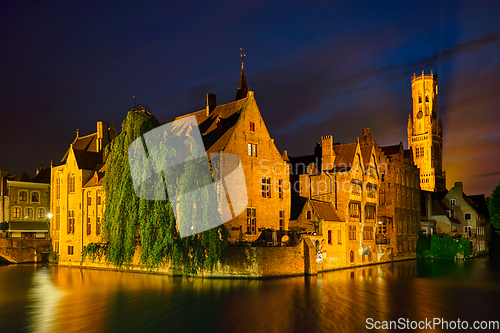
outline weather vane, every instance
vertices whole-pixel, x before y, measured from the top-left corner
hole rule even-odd
[[[245,55],[246,56],[243,51],[243,46],[241,46],[240,51],[241,58],[242,60],[242,65],[244,61],[244,59]]]

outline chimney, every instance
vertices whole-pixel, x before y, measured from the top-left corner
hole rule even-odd
[[[207,97],[206,116],[208,117],[210,115],[215,108],[216,106],[216,96],[215,94],[207,93]]]
[[[369,136],[370,134],[370,128],[363,128],[363,136]]]
[[[461,182],[455,182],[455,186],[454,187],[461,190],[463,193],[463,183]]]
[[[330,170],[332,169],[334,165],[333,163],[334,159],[333,144],[333,136],[331,135],[322,136],[322,171]]]
[[[98,121],[97,124],[97,151],[99,152],[103,150],[109,142],[108,123],[103,121]]]

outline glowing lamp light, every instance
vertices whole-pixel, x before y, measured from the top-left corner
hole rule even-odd
[[[47,215],[49,219],[51,219],[53,215],[51,214],[53,213],[48,213],[48,215]]]

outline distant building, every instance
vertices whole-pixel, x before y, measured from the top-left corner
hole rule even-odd
[[[412,84],[413,114],[409,116],[407,129],[408,135],[408,147],[412,150],[415,162],[420,171],[420,186],[422,190],[431,191],[441,191],[446,190],[446,180],[442,159],[443,141],[441,117],[437,115],[437,96],[438,92],[437,75],[432,74],[432,70],[430,76],[422,71],[422,75],[418,77],[414,75],[411,80]]]
[[[486,236],[490,227],[489,224],[488,212],[484,195],[467,196],[463,191],[463,187],[462,182],[456,182],[454,187],[448,191],[436,192],[432,192],[422,191],[422,208],[421,227],[424,234],[429,235],[435,234],[439,236],[449,235],[455,238],[465,237],[470,241],[472,254],[477,254],[489,251]]]
[[[30,239],[48,239],[49,235],[50,192],[50,169],[39,168],[34,179],[25,173],[9,175],[7,170],[1,170],[0,185],[0,237]]]

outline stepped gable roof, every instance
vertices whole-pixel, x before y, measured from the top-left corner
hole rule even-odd
[[[407,149],[403,150],[403,157],[406,159],[410,158],[412,155],[412,153],[410,149]]]
[[[24,172],[21,173],[9,175],[7,177],[8,180],[13,181],[19,181],[28,182],[32,182],[32,178],[26,173]]]
[[[33,180],[35,182],[42,183],[46,183],[50,184],[51,178],[51,168],[45,168],[41,170],[40,170]]]
[[[335,154],[335,161],[334,159],[335,170],[340,172],[349,171],[351,168],[354,160],[357,144],[357,142],[351,142],[353,143],[338,144],[334,144],[333,147]]]
[[[343,222],[337,214],[331,202],[320,201],[316,200],[310,200],[311,204],[320,218],[326,221],[330,221]]]
[[[227,144],[235,128],[240,115],[248,105],[251,95],[245,98],[234,102],[216,106],[208,116],[205,109],[174,118],[161,123],[162,124],[192,116],[195,116],[201,133],[205,148],[208,153],[212,152],[214,153],[223,150]]]

